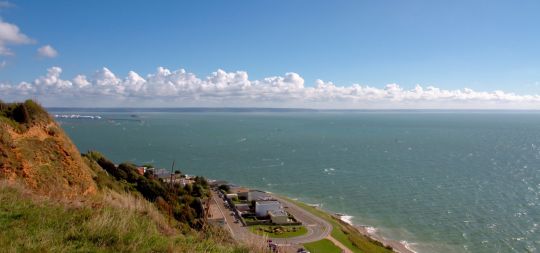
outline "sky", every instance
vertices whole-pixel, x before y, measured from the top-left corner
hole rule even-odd
[[[0,0],[0,99],[10,101],[32,98],[47,106],[180,107],[189,106],[341,108],[371,109],[375,108],[540,109],[540,1],[459,1],[417,1],[413,0],[349,1],[101,1],[34,1]]]

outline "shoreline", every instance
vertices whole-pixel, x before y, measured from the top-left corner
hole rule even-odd
[[[391,247],[393,252],[400,253],[418,253],[418,252],[410,248],[408,242],[391,239],[386,238],[376,233],[377,229],[373,226],[354,224],[352,221],[353,216],[341,213],[337,213],[321,208],[321,204],[311,204],[292,197],[274,193],[272,192],[248,187],[249,189],[262,191],[278,199],[282,198],[283,199],[291,202],[300,208],[310,212],[312,212],[305,207],[311,208],[324,214],[335,220],[339,226],[346,227],[365,237],[369,240],[382,245],[385,247]],[[209,181],[220,182],[226,182],[226,181],[210,179]],[[315,214],[313,214],[323,219],[327,219],[328,218]],[[336,229],[341,229],[340,227]]]
[[[365,225],[359,225],[355,224],[350,220],[352,216],[340,213],[336,213],[326,210],[322,209],[319,204],[310,204],[302,201],[297,198],[291,198],[287,196],[279,195],[276,196],[284,197],[297,202],[302,203],[308,206],[325,213],[332,217],[344,225],[352,227],[356,231],[360,234],[372,240],[380,243],[385,246],[390,246],[394,252],[401,253],[418,253],[418,252],[410,248],[408,242],[404,241],[399,241],[391,239],[386,238],[380,235],[376,234],[376,228],[371,226]],[[275,195],[274,193],[268,192],[269,194]]]
[[[383,245],[392,247],[394,251],[401,253],[419,253],[408,247],[408,243],[405,241],[400,241],[384,238],[384,237],[373,232],[370,232],[370,229],[375,229],[376,231],[376,228],[369,226],[363,225],[359,225],[349,224],[352,226],[360,233],[367,237],[368,237],[373,240],[377,241],[383,244]]]

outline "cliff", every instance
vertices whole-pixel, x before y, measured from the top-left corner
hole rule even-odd
[[[96,185],[92,178],[92,171],[81,156],[79,151],[59,126],[48,114],[43,108],[33,101],[29,100],[23,103],[4,104],[0,102],[0,178],[4,178],[10,181],[20,181],[30,188],[39,193],[49,195],[54,195],[59,197],[72,198],[76,196],[94,194],[96,190]]]

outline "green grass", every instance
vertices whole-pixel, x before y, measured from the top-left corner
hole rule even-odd
[[[254,222],[258,221],[258,219],[254,217],[243,217],[244,221],[247,222]]]
[[[124,194],[105,192],[103,196],[99,196],[81,201],[64,202],[37,196],[20,186],[10,184],[0,181],[0,249],[4,252],[217,252],[246,252],[250,250],[238,246],[227,236],[220,232],[183,234],[175,233],[170,228],[166,231],[166,219],[147,201]]]
[[[307,233],[307,229],[303,226],[285,226],[265,225],[255,225],[249,227],[251,231],[252,232],[259,235],[265,235],[271,238],[288,238],[295,237],[303,235]],[[284,232],[276,232],[275,228],[281,229]]]
[[[392,250],[384,247],[381,243],[373,240],[359,233],[355,228],[348,224],[340,220],[335,219],[334,217],[327,213],[314,207],[308,205],[299,201],[292,200],[284,197],[281,197],[291,202],[315,215],[324,219],[330,223],[333,227],[331,234],[331,236],[340,242],[352,251],[356,253],[392,253]]]
[[[341,253],[341,249],[328,239],[325,239],[313,242],[304,244],[304,247],[312,253]]]

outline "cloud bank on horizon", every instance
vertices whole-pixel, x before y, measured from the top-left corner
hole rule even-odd
[[[218,107],[222,106],[233,107],[288,107],[346,109],[372,109],[409,108],[420,109],[424,108],[437,109],[537,109],[540,105],[540,95],[522,95],[501,91],[477,91],[467,88],[450,90],[429,86],[424,87],[417,85],[412,89],[404,89],[397,84],[389,84],[382,88],[356,84],[345,86],[341,86],[318,79],[313,85],[306,85],[304,80],[299,74],[291,72],[281,76],[266,77],[260,80],[250,80],[246,71],[227,72],[219,69],[203,79],[183,69],[173,71],[159,66],[155,72],[144,77],[131,70],[125,77],[119,77],[107,68],[95,72],[93,76],[78,75],[71,79],[63,79],[61,75],[62,71],[61,67],[50,67],[44,76],[41,76],[30,82],[21,82],[17,84],[0,83],[1,99],[9,101],[33,98],[47,106],[124,107],[180,107],[185,106]]]

